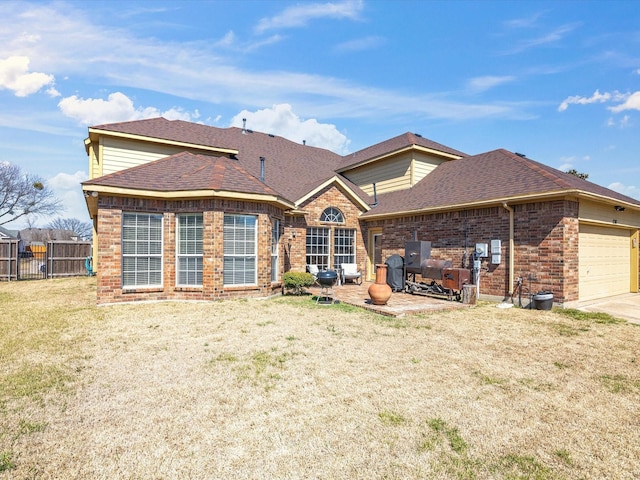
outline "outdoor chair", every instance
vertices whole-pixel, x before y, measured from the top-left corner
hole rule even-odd
[[[340,265],[342,269],[343,283],[349,280],[360,285],[362,282],[362,273],[358,269],[358,265],[354,263],[344,263]]]
[[[318,284],[317,283],[317,276],[319,272],[319,269],[317,265],[313,264],[308,264],[307,267],[307,271],[313,275],[314,279],[314,283]]]

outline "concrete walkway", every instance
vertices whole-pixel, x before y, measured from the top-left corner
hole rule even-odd
[[[621,318],[633,323],[640,324],[640,293],[630,293],[628,294],[620,295],[597,300],[579,305],[576,309],[589,312],[601,312],[609,314],[617,318]]]

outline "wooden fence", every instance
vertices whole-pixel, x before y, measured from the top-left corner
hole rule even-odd
[[[87,275],[87,259],[91,254],[91,242],[66,241],[47,241],[45,252],[27,252],[18,253],[18,240],[0,241],[0,281],[6,281],[65,277]]]
[[[18,251],[18,240],[0,240],[0,281],[13,281],[18,279],[18,268],[19,264]]]

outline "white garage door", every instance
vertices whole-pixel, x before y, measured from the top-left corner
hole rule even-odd
[[[580,225],[579,240],[579,300],[587,300],[626,293],[630,292],[630,269],[631,259],[630,238],[631,232],[628,230],[588,225]]]

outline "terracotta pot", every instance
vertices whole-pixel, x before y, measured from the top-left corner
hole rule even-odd
[[[368,293],[374,305],[385,305],[391,296],[392,290],[390,286],[386,283],[387,269],[387,264],[376,264],[376,280],[368,289]]]

